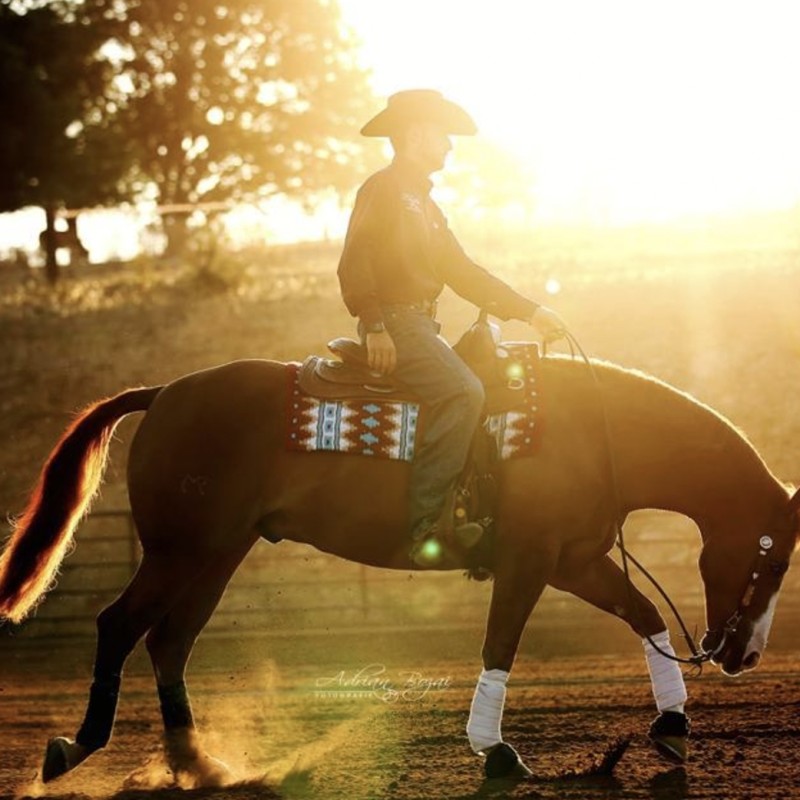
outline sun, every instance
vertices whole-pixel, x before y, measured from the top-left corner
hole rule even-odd
[[[479,123],[481,134],[516,155],[534,174],[538,209],[551,218],[606,223],[667,220],[687,215],[736,213],[789,206],[800,200],[800,104],[793,103],[795,75],[800,74],[800,52],[793,33],[800,28],[800,7],[790,3],[734,4],[718,2],[654,4],[615,0],[607,2],[529,2],[496,0],[488,6],[455,0],[407,0],[387,16],[387,4],[370,0],[339,0],[344,18],[362,39],[362,63],[373,71],[375,91],[385,95],[402,88],[435,87],[466,107]]]

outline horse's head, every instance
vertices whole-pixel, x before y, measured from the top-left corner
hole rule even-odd
[[[706,610],[708,628],[700,646],[726,674],[735,675],[756,667],[766,645],[781,584],[800,534],[800,489],[773,516],[763,528],[755,529],[753,524],[742,522],[742,529],[732,536],[730,530],[724,533],[712,531],[706,538],[700,560],[700,569],[705,588]]]

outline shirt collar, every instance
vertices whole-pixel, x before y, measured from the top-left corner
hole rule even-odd
[[[393,160],[392,167],[400,177],[403,182],[408,184],[410,188],[421,193],[424,197],[430,194],[433,184],[427,175],[424,174],[414,162],[402,156],[396,155]]]

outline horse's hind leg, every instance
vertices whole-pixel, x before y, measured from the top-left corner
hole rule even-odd
[[[203,563],[185,551],[172,553],[145,553],[136,574],[121,595],[97,616],[97,646],[92,685],[84,720],[74,740],[59,737],[48,742],[41,778],[46,782],[55,778],[74,768],[95,751],[105,746],[110,738],[114,723],[123,665],[138,641],[159,619],[165,615],[194,575],[202,569]]]
[[[682,672],[677,662],[671,659],[675,656],[665,621],[654,604],[627,580],[623,571],[608,555],[580,568],[574,575],[559,576],[551,582],[554,587],[571,593],[597,607],[626,621],[634,631],[642,637],[654,696],[659,714],[650,727],[650,738],[662,755],[674,762],[683,763],[688,755],[687,741],[689,725],[683,710],[687,695]]]
[[[181,785],[185,788],[223,785],[230,777],[230,772],[224,763],[207,755],[200,746],[185,682],[185,671],[196,639],[215,610],[234,572],[258,537],[254,535],[245,539],[240,547],[215,560],[194,580],[189,588],[167,614],[150,629],[145,640],[155,673],[164,726],[165,752],[170,767],[176,775],[181,775]]]

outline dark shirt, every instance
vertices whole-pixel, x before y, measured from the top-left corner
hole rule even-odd
[[[391,165],[371,176],[359,190],[351,217],[338,269],[338,273],[343,299],[350,313],[368,325],[382,321],[381,306],[395,304],[415,304],[435,301],[446,283],[462,297],[501,319],[529,319],[538,305],[525,298],[469,259],[450,230],[442,212],[430,197],[431,181],[411,164],[397,157]]]

